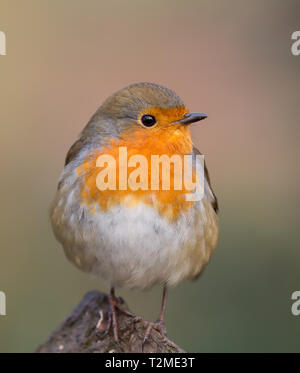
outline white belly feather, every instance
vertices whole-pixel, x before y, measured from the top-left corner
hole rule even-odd
[[[97,204],[88,206],[80,203],[79,186],[77,176],[69,164],[62,174],[62,184],[58,191],[52,206],[51,217],[54,233],[63,246],[67,257],[82,270],[93,273],[112,286],[122,286],[130,288],[146,288],[159,283],[174,285],[182,280],[195,278],[201,271],[208,261],[217,244],[218,234],[218,225],[217,216],[210,202],[212,197],[211,191],[207,185],[204,198],[196,203],[183,214],[179,215],[175,222],[171,222],[161,216],[155,208],[141,203],[135,207],[115,206],[107,211],[101,211]]]

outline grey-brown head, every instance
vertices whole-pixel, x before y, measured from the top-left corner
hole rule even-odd
[[[200,120],[206,118],[206,115],[201,113],[189,113],[182,100],[175,92],[158,84],[144,82],[142,83],[136,83],[122,89],[111,96],[102,104],[86,126],[82,133],[84,137],[92,138],[104,136],[117,136],[122,133],[129,127],[143,128],[146,130],[156,126],[176,123],[186,125]]]

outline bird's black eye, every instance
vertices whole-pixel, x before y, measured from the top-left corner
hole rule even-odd
[[[143,115],[141,119],[142,124],[147,127],[151,127],[155,125],[156,123],[156,118],[154,116],[147,114],[145,115]]]

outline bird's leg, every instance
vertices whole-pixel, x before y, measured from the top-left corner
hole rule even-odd
[[[114,292],[114,288],[111,288],[111,294],[110,292],[111,298],[111,300],[114,304],[115,309],[119,310],[119,311],[125,315],[126,315],[135,319],[141,319],[135,315],[125,308],[121,306],[125,303],[121,297],[116,297]]]
[[[114,338],[115,342],[119,345],[118,330],[117,318],[116,309],[116,305],[118,301],[115,296],[114,290],[113,286],[110,290],[109,299],[109,303],[108,320],[106,325],[105,328],[104,336],[105,336],[110,332],[111,326],[113,330]],[[104,320],[103,312],[101,309],[100,314],[100,318],[96,327],[98,329],[102,330],[103,328],[102,324]]]
[[[159,325],[164,326],[164,317],[166,305],[167,295],[167,287],[165,284],[163,288],[163,292],[161,308],[158,320],[157,321]]]
[[[136,320],[134,321],[138,321],[142,318],[137,317],[129,311],[123,308],[122,306],[122,302],[121,298],[116,298],[115,293],[114,287],[111,287],[109,297],[109,305],[108,322],[105,329],[105,334],[106,336],[109,332],[112,326],[115,343],[116,342],[119,346],[118,329],[117,310],[130,317],[132,317]],[[100,315],[100,319],[97,326],[100,329],[103,319],[103,315],[101,310]]]
[[[167,287],[168,286],[164,285],[163,291],[161,308],[159,316],[156,322],[145,322],[148,324],[143,341],[142,345],[142,349],[143,349],[150,335],[152,328],[156,330],[161,334],[163,338],[166,343],[172,346],[180,351],[184,352],[182,349],[173,342],[167,338],[166,333],[167,335],[166,330],[164,324],[164,317],[166,305],[167,293]]]
[[[164,326],[164,316],[166,304],[167,293],[167,289],[166,284],[163,289],[163,293],[162,300],[161,308],[159,316],[156,322],[147,322],[148,324],[145,334],[143,342],[143,346],[145,344],[148,339],[152,328],[156,329],[157,330],[163,335],[165,336],[166,332]]]
[[[114,289],[112,286],[110,292],[109,296],[110,314],[109,316],[111,320],[111,321],[108,326],[110,329],[110,324],[112,324],[114,339],[117,344],[119,344],[118,331],[117,315],[116,310],[116,305],[117,301],[115,295]]]

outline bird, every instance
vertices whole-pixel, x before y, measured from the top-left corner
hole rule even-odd
[[[195,157],[202,154],[192,143],[190,125],[206,118],[207,114],[190,112],[180,97],[172,90],[156,83],[141,82],[132,84],[118,91],[106,99],[91,118],[67,153],[63,170],[59,180],[55,197],[50,210],[50,215],[53,232],[63,248],[67,258],[78,268],[97,277],[110,287],[109,300],[110,309],[108,329],[112,328],[115,342],[119,344],[117,310],[133,315],[128,311],[122,309],[121,302],[115,294],[115,288],[147,289],[160,284],[163,288],[162,304],[158,319],[154,322],[148,322],[143,343],[146,343],[152,328],[156,328],[165,339],[169,341],[164,324],[167,290],[185,280],[195,280],[202,273],[217,245],[219,234],[218,201],[212,188],[205,160],[202,165],[203,178],[198,179],[203,192],[200,200],[186,200],[187,190],[162,189],[160,179],[156,190],[144,188],[137,181],[137,187],[129,189],[127,182],[120,188],[121,180],[117,171],[125,169],[117,155],[120,150],[126,148],[127,157],[140,155],[150,162],[150,157],[166,155],[170,157],[176,155],[193,157],[193,175],[195,175]],[[116,188],[99,188],[99,170],[105,170],[104,161],[99,169],[97,161],[104,155],[115,158],[116,175],[107,173],[105,180],[109,179]],[[143,178],[146,183],[150,180],[150,166],[146,171],[149,177]],[[175,174],[173,168],[169,176],[175,183]],[[158,175],[162,179],[162,171]]]

